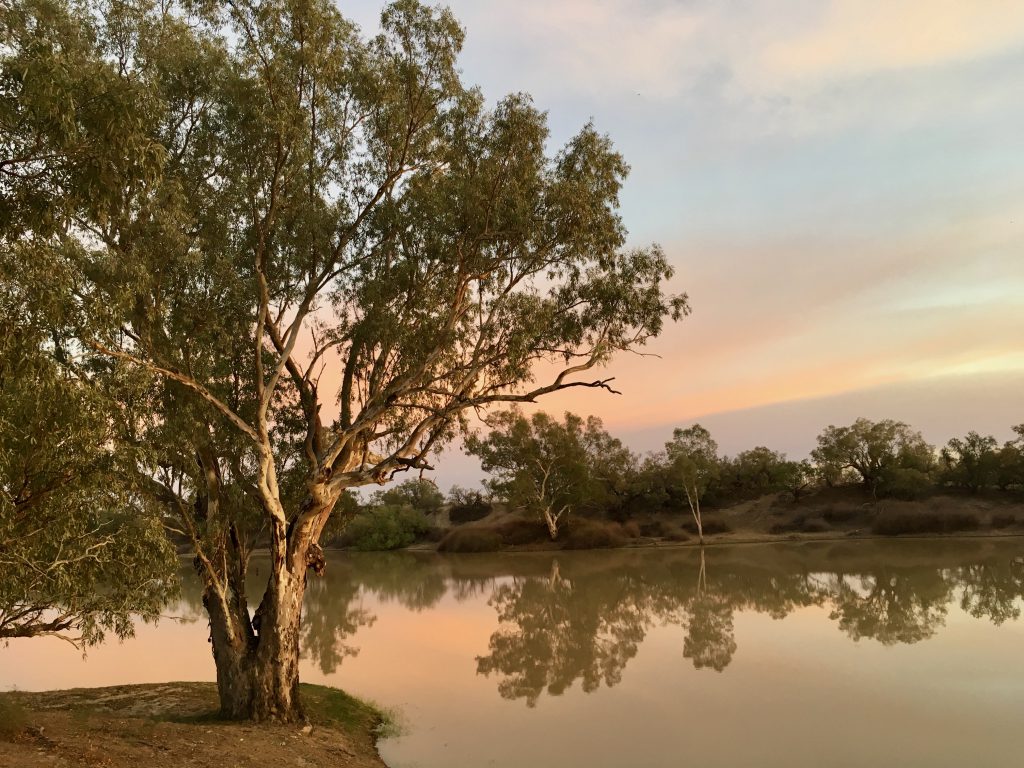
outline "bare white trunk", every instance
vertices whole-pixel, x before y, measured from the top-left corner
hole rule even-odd
[[[700,506],[699,495],[695,486],[691,491],[690,487],[684,484],[684,488],[693,518],[694,518],[698,531],[699,542],[703,544],[703,537],[702,520]]]
[[[568,510],[568,507],[563,507],[555,514],[550,506],[545,506],[542,511],[542,515],[548,530],[550,538],[553,540],[557,539],[559,521]]]

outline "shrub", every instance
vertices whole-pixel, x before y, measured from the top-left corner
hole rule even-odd
[[[441,541],[438,546],[438,551],[457,553],[473,553],[498,551],[502,544],[502,539],[498,532],[491,528],[477,527],[468,527],[451,530]]]
[[[446,529],[432,525],[424,531],[421,535],[417,536],[417,541],[422,541],[434,543],[438,543],[444,538],[447,533]]]
[[[642,536],[640,525],[635,521],[629,521],[622,524],[621,528],[623,535],[633,540]]]
[[[569,528],[561,538],[563,549],[586,549],[607,548],[621,546],[625,540],[618,525],[586,520],[576,520]]]
[[[980,521],[976,515],[964,512],[954,513],[916,512],[917,513],[904,512],[887,514],[879,517],[872,526],[872,532],[881,535],[917,534],[928,533],[949,533],[974,530],[980,528]]]
[[[823,513],[823,519],[832,524],[849,522],[862,516],[863,511],[859,506],[849,505],[838,505],[827,508]]]
[[[28,724],[28,718],[26,710],[17,702],[12,700],[9,696],[0,696],[0,739],[4,740],[13,741],[24,731]]]
[[[793,520],[776,523],[769,527],[768,533],[772,535],[781,535],[796,532],[800,530],[800,524]]]
[[[702,526],[704,535],[710,535],[731,532],[731,527],[724,521],[714,518],[702,520]],[[698,530],[696,522],[692,520],[688,520],[682,524],[682,528],[689,533],[694,535],[698,534]]]
[[[906,500],[915,500],[923,498],[933,487],[930,477],[926,472],[912,468],[893,467],[884,472],[879,487],[879,494],[888,497]]]
[[[517,546],[550,541],[550,537],[546,526],[540,520],[520,519],[507,520],[498,525],[495,529],[506,546]]]
[[[1002,529],[1016,525],[1018,521],[1014,514],[1006,513],[998,513],[992,515],[990,523],[991,527],[997,529]]]
[[[815,518],[804,521],[804,522],[800,527],[801,532],[810,533],[820,533],[830,531],[830,526],[825,521],[819,518]]]
[[[675,528],[668,528],[666,533],[664,534],[664,538],[669,541],[676,542],[684,542],[689,541],[691,537],[684,530]]]
[[[651,537],[667,537],[679,529],[677,529],[661,520],[644,521],[638,525],[641,535]]]
[[[492,512],[492,505],[485,501],[479,491],[471,491],[454,486],[449,493],[449,519],[452,524],[461,524],[482,519]]]
[[[341,534],[339,543],[363,551],[380,551],[398,549],[431,537],[433,528],[423,513],[406,506],[385,505],[367,508],[350,522]]]
[[[439,510],[444,501],[444,497],[432,481],[421,478],[413,478],[384,490],[376,492],[373,496],[373,506],[408,506],[427,515],[434,514]]]

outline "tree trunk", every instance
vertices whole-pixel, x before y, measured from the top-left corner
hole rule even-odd
[[[691,488],[684,484],[684,488],[691,511],[697,527],[699,542],[702,546],[704,542],[702,523],[702,518],[700,509],[699,494],[695,486],[691,492]]]
[[[544,518],[551,540],[556,540],[558,532],[557,523],[557,519],[553,516],[551,514],[549,510],[544,510]]]
[[[203,595],[211,621],[211,635],[222,717],[230,719],[249,719],[259,721],[297,722],[305,720],[299,696],[299,640],[301,625],[301,609],[305,586],[304,570],[297,577],[285,570],[283,578],[272,572],[262,604],[251,622],[249,633],[245,632],[243,622],[248,623],[247,610],[244,618],[233,611],[225,612],[215,595]]]
[[[220,592],[212,579],[205,589],[203,601],[210,618],[210,636],[215,664],[222,717],[233,719],[249,719],[258,721],[299,722],[304,720],[299,694],[299,645],[303,600],[306,583],[306,557],[310,547],[307,539],[305,545],[288,547],[272,545],[272,564],[265,593],[259,607],[251,620],[244,595],[244,585],[233,580],[229,589]]]

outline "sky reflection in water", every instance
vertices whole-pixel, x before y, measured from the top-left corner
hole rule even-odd
[[[1016,723],[1024,700],[1023,631],[1019,620],[1024,592],[1024,547],[1016,540],[866,542],[645,550],[445,557],[430,555],[347,555],[334,558],[326,578],[310,583],[304,632],[305,680],[332,683],[401,709],[409,725],[406,735],[381,746],[391,766],[670,766],[683,759],[721,766],[1016,765],[1024,740]],[[170,679],[212,679],[198,586],[190,581],[179,610],[189,621],[142,628],[136,641],[97,648],[85,663],[54,644],[17,642],[0,652],[0,684],[31,689]],[[258,560],[252,568],[252,598],[260,593]]]

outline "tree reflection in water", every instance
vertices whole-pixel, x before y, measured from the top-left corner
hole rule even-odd
[[[957,603],[966,614],[998,624],[1019,619],[1024,588],[1024,567],[1017,542],[871,542],[659,550],[471,556],[415,555],[411,553],[334,555],[324,577],[311,580],[306,599],[302,643],[305,654],[327,675],[358,650],[350,641],[355,632],[376,620],[363,601],[370,594],[376,603],[397,602],[410,611],[429,611],[447,596],[458,601],[487,599],[500,624],[490,637],[486,654],[477,658],[477,673],[496,679],[500,695],[534,706],[545,693],[556,697],[577,683],[587,692],[617,684],[651,628],[662,624],[683,629],[682,654],[697,670],[725,671],[738,651],[733,619],[737,611],[756,612],[781,620],[799,607],[822,606],[841,631],[855,641],[869,640],[888,645],[914,643],[933,637],[943,626],[951,604]],[[189,580],[184,594],[192,615],[201,616],[200,596]]]
[[[608,579],[572,579],[562,576],[558,559],[553,559],[547,579],[519,577],[495,587],[488,603],[496,609],[501,627],[489,639],[489,655],[477,658],[477,673],[499,676],[498,690],[505,699],[525,698],[528,705],[533,706],[545,690],[552,695],[559,695],[579,678],[584,691],[594,691],[603,681],[608,687],[618,683],[626,663],[635,656],[653,616],[647,593],[630,573],[617,574]]]
[[[678,625],[685,630],[682,655],[697,669],[726,670],[737,650],[733,616],[738,611],[751,611],[782,619],[798,607],[824,606],[841,631],[855,641],[869,639],[885,645],[914,643],[931,637],[943,626],[950,604],[957,600],[967,614],[998,623],[1019,618],[1024,585],[1024,566],[1013,562],[1018,545],[979,544],[964,548],[931,542],[916,547],[899,541],[898,546],[863,544],[840,547],[823,546],[740,548],[647,553],[640,551],[597,569],[594,560],[562,561],[553,578],[517,578],[496,588],[490,602],[496,611],[500,627],[491,636],[488,655],[478,658],[478,673],[497,676],[500,695],[535,705],[543,691],[558,696],[578,679],[584,691],[618,683],[629,660],[635,656],[649,628],[659,623]]]

